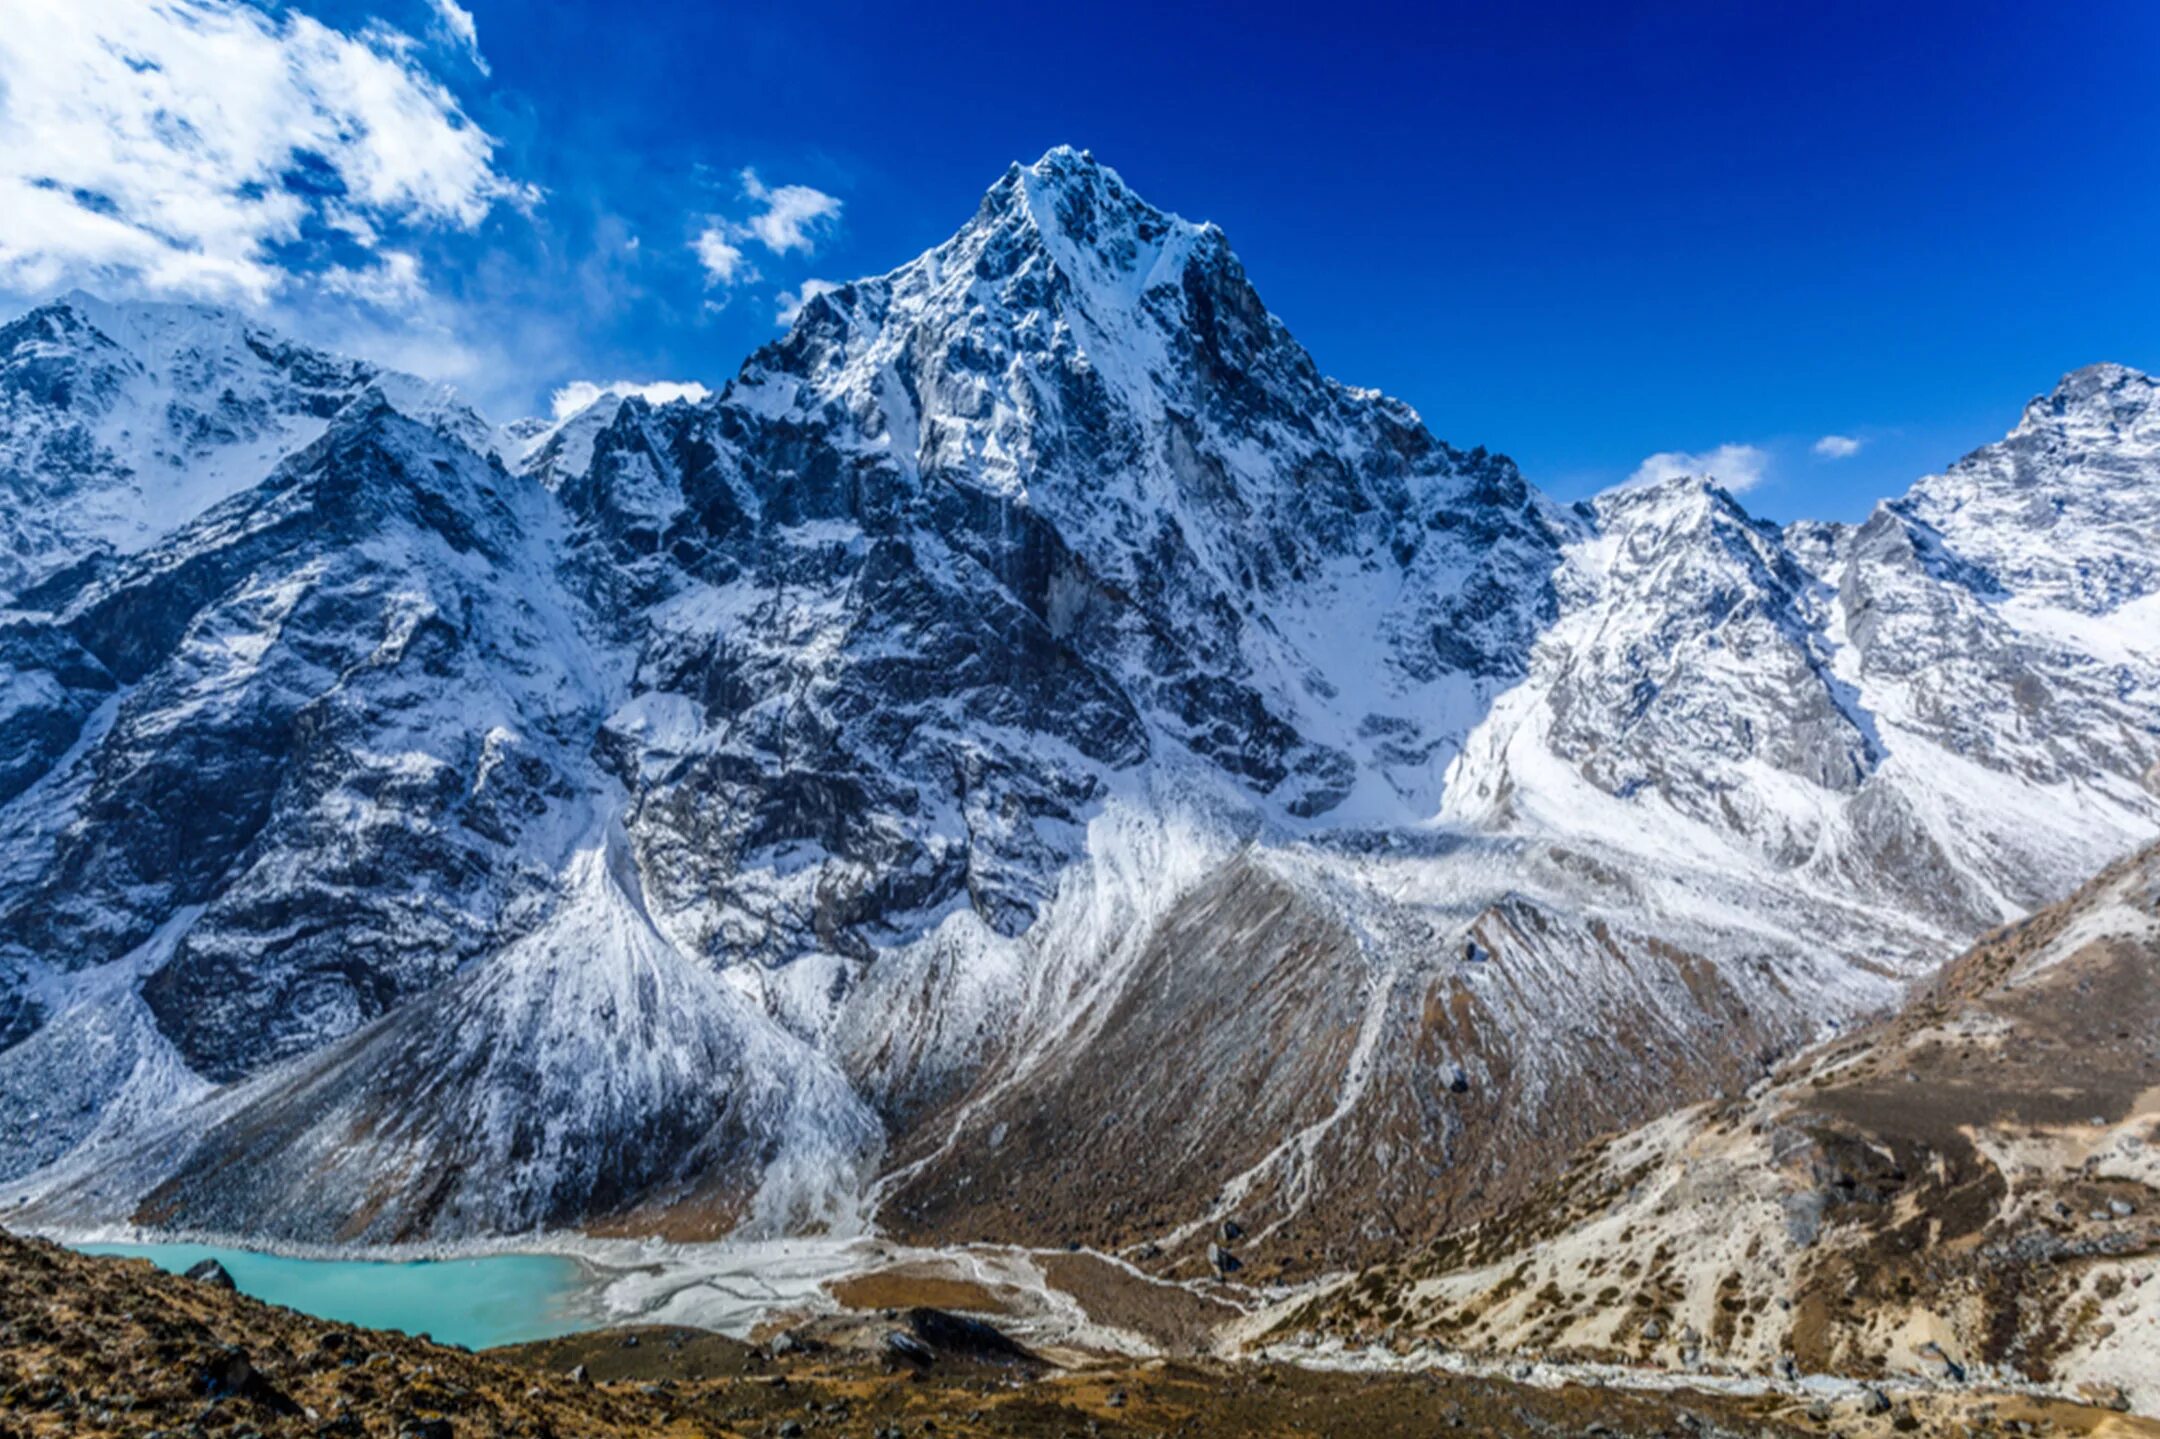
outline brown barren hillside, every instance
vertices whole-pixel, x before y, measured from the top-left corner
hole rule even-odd
[[[1458,1233],[1404,1262],[1368,1273],[1300,1311],[1290,1325],[1329,1331],[1399,1330],[1474,1350],[1606,1358],[1678,1368],[1719,1367],[1875,1376],[1900,1373],[2045,1384],[2148,1414],[2160,1413],[2160,849],[2115,864],[2068,900],[1985,938],[1892,1017],[1812,1050],[1744,1099],[1696,1107],[1593,1147],[1569,1174],[1497,1219]]]

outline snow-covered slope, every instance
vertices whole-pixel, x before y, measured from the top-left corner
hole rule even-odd
[[[1653,849],[1695,851],[1916,921],[1952,940],[2056,897],[2160,825],[2160,692],[2148,593],[2071,619],[2043,585],[2013,592],[1995,574],[2010,556],[2051,547],[2012,525],[1974,560],[1923,519],[1935,479],[1855,527],[1804,525],[1785,532],[1752,518],[1710,480],[1675,480],[1594,501],[1558,575],[1562,615],[1538,640],[1531,677],[1474,732],[1445,810],[1461,823],[1562,833],[1650,831]],[[1957,475],[2007,473],[2016,455],[2062,437],[2033,417],[2058,411],[2037,400],[2017,433],[1961,462]],[[2110,455],[2123,511],[2160,484],[2160,456],[2136,444]],[[2028,504],[2093,505],[2091,477],[2073,467],[2022,478]],[[2160,526],[2149,505],[2143,519],[2118,523],[2112,544],[2141,524],[2149,544]]]
[[[2160,557],[2150,541],[2160,521],[2160,499],[2151,482],[2152,466],[2160,460],[2160,382],[2118,364],[2096,364],[2067,375],[2052,393],[2034,399],[2009,437],[1966,458],[1943,474],[1922,479],[1893,509],[1942,536],[1946,547],[1980,572],[1981,581],[2023,610],[2045,607],[2103,618],[2160,590]],[[2159,641],[2149,627],[2140,627],[2147,657]]]
[[[425,997],[339,1045],[243,1085],[182,1167],[144,1200],[217,1230],[275,1238],[374,1241],[516,1232],[650,1209],[676,1211],[668,1230],[683,1238],[854,1226],[860,1218],[833,1200],[859,1191],[856,1173],[875,1160],[880,1131],[833,1062],[778,1026],[740,985],[677,952],[651,927],[622,835],[610,824],[570,857],[559,900],[546,922]]]
[[[88,558],[137,552],[225,497],[258,483],[278,461],[318,439],[337,410],[373,386],[406,413],[485,453],[495,441],[486,425],[445,388],[291,343],[237,314],[205,306],[146,302],[113,305],[75,291],[0,328],[0,600]]]
[[[544,557],[553,517],[545,496],[375,397],[342,410],[326,434],[263,481],[74,591],[58,609],[13,621],[22,655],[61,663],[14,673],[8,692],[49,695],[23,789],[0,813],[0,972],[11,974],[7,1009],[17,1029],[72,1005],[75,988],[161,939],[161,956],[141,977],[141,996],[193,1072],[221,1082],[320,1045],[438,982],[526,925],[594,802],[587,745],[605,683]]]
[[[495,433],[372,375],[265,439],[252,477],[205,462],[207,510],[124,542],[96,529],[98,484],[36,482],[54,514],[79,506],[98,564],[45,578],[0,627],[0,1115],[80,1115],[13,1164],[43,1213],[370,1239],[598,1221],[705,1234],[730,1223],[880,1224],[922,1235],[1089,1242],[1194,1265],[1211,1221],[1237,1218],[1254,1264],[1307,1270],[1385,1252],[1516,1195],[1584,1138],[1757,1075],[1772,1057],[1894,996],[1952,941],[2063,892],[2103,858],[2160,831],[2150,577],[2136,566],[2160,484],[2143,377],[2080,371],[2011,436],[1854,527],[1764,525],[1709,481],[1677,481],[1565,509],[1542,498],[1504,457],[1439,442],[1403,404],[1329,381],[1260,302],[1221,232],[1153,209],[1089,156],[1062,149],[1002,177],[954,238],[889,274],[819,295],[719,393],[687,403],[609,392],[551,424]],[[76,422],[68,405],[17,387],[25,446]],[[2043,545],[2003,517],[2011,495],[2058,517]],[[58,342],[66,305],[19,323],[18,352]]]
[[[1153,760],[1201,766],[1278,820],[1430,814],[1452,737],[1516,668],[1544,607],[1554,545],[1540,505],[1506,461],[1441,445],[1402,406],[1328,382],[1260,304],[1219,232],[1155,212],[1085,157],[1064,151],[1007,174],[956,238],[889,276],[824,293],[704,411],[626,406],[585,479],[562,488],[611,584],[635,575],[650,617],[632,703],[607,726],[608,751],[646,778],[632,830],[661,916],[693,951],[789,957],[815,947],[860,954],[964,902],[1001,934],[1024,930],[1078,849],[1084,819],[1115,774]]]
[[[515,421],[504,428],[505,459],[514,472],[530,476],[552,490],[565,480],[581,477],[590,469],[595,441],[616,419],[624,404],[634,396],[657,406],[679,401],[703,402],[711,393],[704,385],[692,382],[623,383],[603,386],[582,382],[558,390],[552,415]]]

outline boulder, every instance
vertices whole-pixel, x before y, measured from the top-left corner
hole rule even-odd
[[[220,1262],[213,1258],[205,1258],[185,1271],[185,1277],[226,1291],[237,1292],[236,1282]]]
[[[914,1335],[903,1330],[893,1330],[886,1333],[883,1340],[884,1346],[889,1353],[913,1365],[927,1366],[935,1362],[935,1352],[925,1343]]]
[[[996,1361],[1032,1362],[1036,1358],[1032,1353],[990,1323],[928,1307],[916,1307],[907,1311],[907,1320],[912,1336],[937,1351]]]
[[[225,1400],[243,1400],[280,1415],[295,1415],[301,1412],[297,1403],[270,1383],[255,1369],[247,1352],[235,1346],[226,1346],[213,1352],[198,1374],[196,1389],[215,1404]]]

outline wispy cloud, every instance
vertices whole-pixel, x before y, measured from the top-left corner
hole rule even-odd
[[[706,274],[708,285],[724,287],[756,278],[756,271],[746,263],[743,251],[730,240],[728,227],[716,222],[704,229],[693,242],[693,248]]]
[[[492,71],[480,48],[475,20],[471,12],[455,0],[430,0],[437,16],[438,27],[442,34],[463,51],[482,76],[492,75]]]
[[[1861,439],[1837,434],[1827,434],[1815,441],[1811,451],[1818,457],[1834,460],[1849,458],[1861,451],[1864,443]]]
[[[806,255],[813,252],[817,238],[837,223],[843,203],[836,197],[808,186],[796,184],[767,187],[752,168],[741,171],[744,195],[765,207],[747,221],[746,230],[776,255],[798,250]]]
[[[1651,484],[1681,476],[1708,476],[1735,493],[1754,487],[1764,478],[1770,458],[1766,451],[1754,445],[1730,443],[1702,453],[1672,451],[1656,453],[1643,460],[1626,483],[1632,486]]]
[[[537,198],[496,170],[494,140],[466,117],[449,91],[423,68],[409,39],[378,25],[352,36],[290,9],[279,19],[239,0],[149,4],[139,0],[74,0],[12,7],[0,35],[0,288],[34,294],[73,284],[264,304],[287,282],[295,251],[317,246],[372,249],[391,231],[406,227],[475,228],[496,204]],[[347,282],[390,297],[405,284],[389,256],[371,282],[348,264]]]
[[[836,197],[806,185],[767,186],[752,167],[739,171],[743,196],[760,207],[744,219],[711,214],[690,244],[705,274],[707,289],[725,291],[763,278],[748,258],[744,247],[754,242],[778,257],[794,252],[813,254],[819,241],[837,225],[843,203]],[[780,324],[791,324],[803,300],[832,287],[826,282],[808,279],[795,291],[777,296]],[[724,309],[729,297],[724,294],[706,299],[707,310]]]
[[[839,288],[837,284],[820,279],[810,278],[804,280],[798,290],[781,292],[777,298],[776,321],[782,327],[792,326],[806,304],[819,295],[830,293]]]
[[[356,267],[332,266],[320,273],[314,281],[327,291],[380,309],[393,311],[408,309],[422,302],[428,293],[417,257],[405,251],[385,251],[371,264]]]

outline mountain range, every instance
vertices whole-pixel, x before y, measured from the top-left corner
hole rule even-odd
[[[2029,405],[2008,434],[1850,524],[1769,524],[1707,476],[1556,503],[1499,454],[1438,440],[1406,404],[1329,380],[1260,300],[1221,230],[1154,209],[1090,155],[1061,148],[1000,178],[955,236],[899,269],[809,298],[788,332],[702,400],[604,394],[574,415],[495,428],[444,388],[311,349],[225,310],[64,296],[0,329],[0,1128],[0,1182],[22,1223],[113,1223],[299,1243],[453,1240],[561,1229],[690,1237],[878,1229],[907,1239],[1088,1245],[1176,1275],[1234,1259],[1253,1277],[1295,1279],[1390,1257],[1526,1201],[1587,1140],[1759,1082],[1785,1056],[1883,1009],[1979,934],[2055,901],[2160,830],[2160,384],[2120,365],[2079,369]]]

